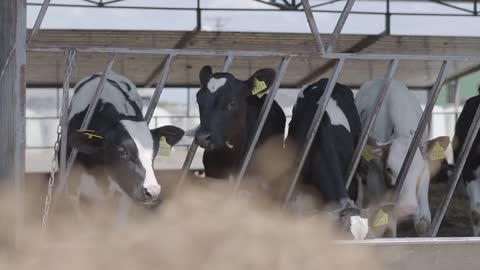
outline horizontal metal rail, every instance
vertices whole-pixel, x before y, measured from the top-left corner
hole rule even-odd
[[[451,244],[480,244],[480,237],[440,237],[438,238],[384,238],[378,239],[356,240],[342,240],[334,241],[334,243],[341,244],[366,245],[428,245]]]
[[[460,55],[434,55],[412,54],[372,54],[350,53],[326,53],[322,55],[309,53],[300,54],[294,53],[283,53],[267,51],[217,50],[185,49],[149,49],[151,48],[140,49],[113,47],[86,47],[80,46],[66,45],[64,46],[32,46],[27,50],[33,52],[43,52],[62,53],[67,49],[74,49],[79,53],[104,53],[127,54],[140,54],[163,55],[169,55],[171,54],[187,56],[226,56],[231,55],[235,57],[282,57],[301,58],[324,59],[364,60],[401,60],[424,61],[451,61],[480,62],[480,55],[476,56]]]
[[[396,16],[434,16],[457,17],[467,17],[478,16],[478,14],[470,13],[444,13],[422,12],[390,12],[390,13],[375,11],[351,11],[350,14],[367,15],[381,15],[385,16],[389,15]],[[197,7],[164,7],[142,6],[121,6],[109,5],[101,8],[104,9],[122,9],[143,10],[176,11],[188,11],[197,12]],[[237,12],[303,12],[303,10],[289,10],[269,8],[257,8],[253,9],[249,8],[200,8],[200,11],[214,11]],[[67,4],[54,3],[49,5],[52,7],[60,7],[83,8],[98,8],[97,6],[91,5]],[[340,14],[342,11],[329,9],[312,9],[312,13],[323,13]],[[28,3],[27,6],[40,6],[43,4],[37,3]]]

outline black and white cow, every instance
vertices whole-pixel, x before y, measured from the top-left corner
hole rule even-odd
[[[475,139],[472,147],[469,153],[462,173],[462,177],[466,184],[467,195],[468,195],[470,202],[470,210],[474,236],[480,236],[480,134]],[[475,114],[480,103],[480,94],[467,100],[457,121],[455,128],[455,135],[453,141],[453,149],[455,162],[459,157],[460,152],[464,144],[469,129],[473,121]]]
[[[266,98],[265,92],[271,87],[275,77],[275,71],[271,69],[261,69],[257,71],[247,80],[239,80],[229,73],[213,73],[211,66],[204,66],[199,73],[201,87],[196,96],[200,114],[200,125],[195,135],[195,140],[199,146],[205,149],[203,160],[206,176],[214,178],[227,178],[236,173],[239,168],[242,157],[247,149],[247,145],[252,137],[255,130],[255,126]],[[286,118],[280,106],[274,101],[272,107],[258,141],[257,148],[270,139],[279,138],[283,142]],[[278,147],[283,148],[283,144]]]
[[[79,130],[95,93],[96,88],[101,78],[100,73],[83,79],[77,83],[69,108],[68,143],[68,154],[74,148],[78,150],[78,155],[73,168],[79,175],[72,175],[72,184],[69,188],[76,198],[98,201],[107,199],[109,193],[120,191],[122,195],[121,201],[124,206],[128,206],[129,197],[139,204],[149,207],[157,205],[160,200],[161,185],[154,173],[153,162],[159,148],[159,142],[168,143],[171,147],[182,138],[184,131],[174,126],[165,126],[150,130],[142,114],[143,104],[134,84],[126,78],[113,72],[108,74],[106,83],[98,104],[94,112],[92,120],[87,130]]]
[[[331,98],[327,105],[326,112],[321,122],[304,166],[301,177],[301,182],[316,189],[320,194],[323,203],[337,210],[336,217],[345,230],[350,230],[356,239],[364,239],[368,232],[368,222],[360,208],[355,205],[354,201],[356,196],[355,191],[350,195],[346,188],[346,176],[361,130],[360,120],[355,105],[352,91],[347,86],[337,83],[334,88]],[[328,79],[323,79],[308,86],[300,92],[293,110],[286,144],[289,150],[293,144],[294,149],[301,149],[305,143],[316,109],[328,83]]]
[[[371,204],[382,204],[390,201],[390,192],[395,185],[399,173],[422,113],[421,105],[415,95],[411,93],[403,82],[393,80],[378,114],[370,135],[367,147],[369,155],[364,153],[368,169],[367,182],[367,197]],[[398,200],[395,204],[395,214],[385,218],[386,231],[387,235],[396,236],[396,226],[398,218],[413,215],[416,232],[422,236],[426,235],[431,225],[431,214],[428,199],[428,193],[430,177],[429,166],[430,151],[435,147],[446,148],[449,143],[448,137],[440,137],[427,142],[427,130],[422,135],[421,143],[413,158],[412,164],[408,172]],[[369,115],[374,106],[375,100],[383,84],[383,80],[373,80],[363,84],[356,96],[355,101],[362,124],[366,124]]]

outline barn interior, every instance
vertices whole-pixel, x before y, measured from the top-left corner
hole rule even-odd
[[[236,77],[246,79],[259,68],[279,66],[283,56],[291,56],[288,68],[282,80],[276,99],[284,110],[288,121],[298,92],[304,85],[330,76],[335,66],[334,60],[320,56],[303,10],[302,1],[248,0],[239,1],[193,0],[186,1],[96,0],[52,0],[41,28],[28,45],[26,73],[26,146],[25,167],[27,184],[36,180],[47,184],[62,105],[62,90],[64,82],[65,56],[62,50],[72,47],[79,48],[75,55],[74,74],[70,80],[71,93],[76,82],[92,73],[103,72],[112,54],[96,52],[113,48],[124,53],[118,53],[112,70],[128,77],[136,84],[146,106],[169,59],[166,53],[139,53],[134,50],[155,50],[170,49],[203,52],[271,52],[279,55],[266,57],[249,57],[235,56],[229,69]],[[405,82],[425,107],[445,56],[473,58],[467,61],[454,61],[448,70],[428,128],[431,137],[444,135],[453,136],[456,119],[466,99],[477,94],[480,83],[479,34],[476,30],[480,25],[477,0],[430,1],[426,0],[358,0],[354,5],[342,33],[336,41],[335,53],[371,55],[403,55],[412,57],[400,61],[394,78]],[[199,114],[195,99],[199,85],[198,72],[206,63],[219,72],[226,61],[224,55],[179,55],[172,59],[160,101],[156,106],[150,126],[155,127],[172,124],[188,130],[199,124]],[[367,80],[383,78],[388,63],[385,59],[346,59],[338,81],[349,86],[355,91]],[[459,184],[438,236],[461,237],[470,235],[470,227],[468,201],[463,187]],[[328,41],[346,2],[342,0],[310,0],[322,39]],[[156,157],[155,170],[177,175],[181,169],[192,141],[192,137],[185,137],[174,149],[170,157]],[[27,33],[29,36],[44,0],[27,0]],[[431,184],[431,204],[433,213],[449,187],[446,183]],[[446,269],[452,264],[440,262],[437,250],[424,248],[428,258],[435,258],[438,269]],[[202,149],[198,149],[190,170],[202,172]],[[408,222],[400,228],[399,237],[415,236],[413,226]],[[145,14],[145,20],[159,20],[149,22],[136,22],[143,19],[140,14]],[[448,161],[452,162],[452,154],[449,148]],[[417,260],[429,261],[425,256]]]

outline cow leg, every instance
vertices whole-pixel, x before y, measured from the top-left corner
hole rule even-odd
[[[471,221],[472,222],[473,234],[475,236],[480,236],[480,177],[469,182],[467,182],[466,188],[468,196],[470,201]]]
[[[429,230],[431,226],[431,215],[428,198],[428,194],[430,177],[429,172],[427,168],[425,168],[422,175],[421,175],[417,190],[417,194],[418,208],[414,216],[414,223],[416,232],[420,236],[427,236]]]

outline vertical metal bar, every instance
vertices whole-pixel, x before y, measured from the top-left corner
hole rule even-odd
[[[318,106],[316,110],[313,118],[312,123],[308,131],[305,144],[300,152],[296,162],[296,170],[285,199],[283,203],[282,208],[286,207],[292,196],[301,173],[310,149],[326,109],[339,75],[341,73],[345,59],[339,59],[336,63],[326,87],[322,96],[318,103]]]
[[[200,0],[197,0],[197,6],[196,13],[197,25],[196,27],[197,31],[201,31],[202,27],[202,23],[201,10],[201,5]]]
[[[404,161],[400,170],[399,174],[397,178],[394,196],[393,201],[395,202],[397,199],[403,186],[405,179],[419,145],[423,135],[429,119],[431,118],[431,114],[434,106],[440,93],[442,87],[447,73],[448,67],[450,63],[447,61],[443,61],[440,71],[438,75],[435,83],[431,91],[433,92],[420,119],[416,130],[411,142]]]
[[[390,4],[390,0],[387,0],[386,3],[386,12],[385,17],[386,15],[385,21],[386,25],[385,26],[385,31],[386,35],[390,35],[391,33],[391,19]]]
[[[175,56],[175,55],[171,54],[169,55],[168,55],[167,59],[157,82],[157,84],[154,92],[151,99],[145,115],[145,121],[149,124],[159,100],[165,84],[170,68],[172,61]]]
[[[233,56],[232,54],[228,54],[225,59],[224,64],[222,68],[222,72],[227,72],[232,62],[234,57]]]
[[[177,185],[176,189],[176,193],[178,193],[181,189],[185,181],[198,148],[198,146],[195,141],[195,139],[194,138],[191,144],[188,149],[187,155],[184,162],[182,166],[182,172],[179,183]],[[222,72],[227,72],[233,60],[233,55],[230,54],[226,56],[223,67],[222,68]],[[188,99],[190,99],[190,95],[189,94]]]
[[[476,16],[478,16],[478,0],[474,0],[474,10],[473,14]]]
[[[61,116],[60,122],[61,134],[61,138],[59,170],[59,176],[60,182],[66,182],[66,176],[67,154],[68,122],[69,116],[68,118],[69,97],[70,79],[73,73],[73,66],[75,54],[75,49],[67,49],[65,52],[64,80],[63,85],[63,100]]]
[[[254,150],[256,146],[261,133],[275,98],[278,91],[280,87],[280,84],[286,72],[290,59],[290,57],[283,57],[280,64],[277,69],[275,79],[271,87],[271,89],[263,105],[258,119],[256,125],[255,132],[248,146],[247,151],[242,159],[241,166],[238,174],[235,180],[234,194],[236,194],[241,184],[244,175],[248,166]]]
[[[355,0],[348,0],[340,16],[334,29],[333,35],[332,36],[328,44],[328,46],[326,52],[329,53],[333,52],[337,41],[340,34],[344,26],[353,6],[355,2]]]
[[[469,153],[480,128],[480,104],[477,108],[476,113],[473,120],[468,132],[466,139],[455,165],[454,172],[451,177],[449,181],[449,188],[447,194],[443,197],[441,202],[435,214],[432,224],[431,230],[429,234],[431,237],[435,237],[437,235],[439,228],[447,210],[457,185]]]
[[[12,47],[9,54],[8,55],[5,61],[5,63],[2,68],[0,72],[0,79],[1,81],[3,77],[9,65],[9,64],[15,53],[16,48],[14,47],[16,46],[12,46]]]
[[[354,176],[361,157],[362,152],[367,142],[369,133],[373,127],[375,121],[378,113],[381,107],[386,96],[392,79],[399,63],[398,59],[394,59],[396,60],[391,60],[387,68],[384,78],[383,85],[377,96],[373,107],[366,124],[363,129],[357,146],[354,153],[352,161],[347,172],[347,178],[346,188],[348,189],[351,183]]]
[[[304,6],[304,10],[310,29],[314,38],[317,50],[320,54],[325,54],[325,48],[321,39],[311,8],[309,1],[310,0],[302,0],[303,6]]]
[[[89,125],[94,112],[103,91],[107,78],[110,73],[115,59],[115,55],[112,55],[103,73],[95,92],[95,94],[89,106],[84,119],[80,128],[80,130],[87,129]],[[64,177],[64,179],[60,179],[59,183],[52,200],[52,206],[54,206],[56,202],[63,192],[66,186],[68,177],[72,166],[75,160],[78,153],[77,149],[72,149],[72,150],[67,161]]]
[[[27,47],[29,46],[31,42],[37,35],[39,31],[44,18],[47,11],[48,7],[50,3],[50,0],[44,0],[37,18],[29,38],[27,42]]]

